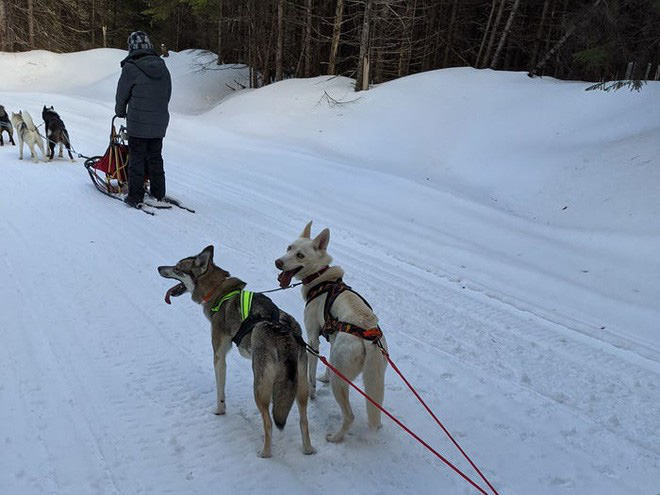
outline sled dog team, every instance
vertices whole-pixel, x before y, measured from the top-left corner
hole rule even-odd
[[[213,246],[208,246],[199,254],[181,259],[175,266],[158,266],[159,274],[178,283],[167,291],[165,301],[169,304],[171,298],[190,293],[193,301],[200,305],[211,326],[217,401],[214,414],[225,415],[226,356],[232,346],[236,346],[240,355],[252,361],[254,400],[263,420],[264,444],[258,456],[271,457],[272,423],[282,430],[295,399],[298,409],[304,454],[313,454],[315,450],[310,440],[307,412],[308,398],[315,398],[317,359],[313,352],[308,356],[300,326],[292,316],[281,310],[264,294],[247,291],[245,283],[215,263]],[[388,347],[378,325],[378,319],[367,302],[342,281],[344,270],[333,263],[327,249],[331,232],[326,228],[312,239],[310,222],[275,263],[280,272],[278,279],[282,288],[288,287],[294,277],[302,282],[302,297],[305,302],[304,321],[308,345],[317,352],[322,334],[330,343],[329,362],[351,381],[362,373],[365,392],[381,405],[384,397],[384,377],[387,362],[383,354]],[[354,421],[347,383],[334,373],[328,373],[320,381],[329,382],[342,414],[342,423],[336,431],[326,434],[328,442],[341,442]],[[373,429],[381,428],[380,410],[366,401],[369,426]]]
[[[4,106],[0,105],[0,146],[4,146],[3,133],[6,132],[12,145],[16,144],[13,138],[13,131],[16,130],[19,143],[19,159],[23,159],[24,144],[28,146],[32,159],[36,164],[39,160],[35,148],[41,150],[42,161],[47,161],[44,145],[44,136],[41,135],[30,114],[24,110],[17,113],[12,112],[11,117],[7,114]],[[59,157],[63,157],[63,147],[67,148],[70,160],[74,161],[71,151],[69,135],[64,123],[52,106],[47,108],[44,104],[42,116],[45,126],[45,138],[48,144],[48,161],[53,160],[55,153],[55,148],[59,143]]]

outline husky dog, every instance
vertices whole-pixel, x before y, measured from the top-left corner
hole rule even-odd
[[[220,415],[225,414],[226,355],[234,342],[242,356],[252,360],[254,398],[263,421],[264,433],[264,445],[259,457],[271,457],[272,420],[269,410],[271,398],[273,419],[279,429],[283,429],[294,400],[297,399],[304,454],[316,453],[310,441],[307,414],[308,389],[306,377],[307,361],[306,349],[302,346],[301,328],[294,318],[282,311],[268,298],[262,294],[254,293],[248,317],[243,321],[243,295],[231,296],[247,284],[216,265],[213,260],[213,246],[209,246],[197,255],[182,259],[174,266],[161,266],[157,269],[162,277],[176,279],[179,283],[167,291],[165,300],[169,305],[170,296],[177,297],[190,291],[193,301],[202,305],[204,314],[211,322],[212,341],[217,392],[217,406],[213,413]]]
[[[0,105],[0,146],[4,146],[3,132],[7,132],[9,136],[9,139],[12,145],[16,145],[13,138],[13,128],[10,120],[8,115],[5,110],[4,106]]]
[[[289,246],[285,255],[275,261],[275,265],[282,272],[278,278],[282,287],[288,287],[293,277],[303,281],[302,296],[305,301],[304,320],[309,344],[316,350],[319,345],[319,337],[322,332],[331,344],[330,363],[352,381],[362,372],[365,392],[381,405],[384,397],[384,376],[387,363],[379,346],[386,350],[386,343],[378,326],[378,319],[364,299],[341,282],[345,270],[338,266],[330,266],[333,258],[326,252],[331,232],[326,228],[314,239],[310,238],[312,221],[308,223],[298,239]],[[331,442],[341,442],[355,419],[350,405],[348,385],[337,376],[331,373],[330,380],[333,393],[342,411],[343,422],[338,432],[327,434],[326,439]],[[370,427],[377,430],[381,425],[381,412],[367,401],[367,414]],[[313,356],[309,360],[308,377],[312,399],[315,393],[317,358]],[[340,291],[331,293],[338,285],[343,287]],[[371,341],[365,336],[370,332]]]
[[[75,161],[72,155],[69,135],[61,118],[54,110],[52,105],[49,109],[44,105],[42,112],[42,117],[44,121],[45,125],[46,138],[48,139],[49,153],[49,160],[53,160],[55,152],[55,148],[56,144],[59,144],[59,150],[58,157],[63,157],[63,145],[66,146],[70,160]]]
[[[12,112],[11,121],[16,130],[19,142],[19,158],[23,160],[23,146],[26,142],[30,150],[31,156],[34,162],[38,164],[38,158],[35,152],[35,146],[40,149],[44,161],[46,161],[43,143],[43,141],[30,115],[27,111],[22,111],[18,113]]]

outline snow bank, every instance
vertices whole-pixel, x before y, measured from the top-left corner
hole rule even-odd
[[[458,68],[420,74],[389,82],[368,92],[354,93],[352,79],[321,77],[311,80],[290,80],[244,94],[220,105],[206,117],[226,128],[333,155],[358,166],[392,173],[456,193],[522,217],[555,226],[643,233],[660,233],[658,217],[660,169],[656,143],[660,141],[660,82],[651,82],[640,92],[584,92],[588,84],[560,82],[550,78],[530,80],[525,74]]]
[[[3,69],[0,79],[3,91],[12,91],[69,94],[107,102],[113,102],[120,70],[120,63],[127,55],[127,51],[115,49],[96,49],[77,53],[59,54],[43,51],[35,51],[19,53],[0,53],[0,65]],[[170,52],[170,56],[164,59],[170,71],[173,84],[173,95],[170,107],[172,111],[187,114],[196,114],[208,111],[247,83],[247,68],[235,65],[217,66],[214,62],[215,56],[207,51],[187,50],[183,52]]]

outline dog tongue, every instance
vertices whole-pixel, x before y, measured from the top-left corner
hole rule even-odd
[[[281,288],[285,288],[289,286],[292,278],[293,276],[293,271],[284,271],[279,274],[278,279]]]
[[[179,285],[180,284],[178,284],[167,290],[165,297],[165,301],[169,306],[171,303],[171,302],[170,298],[172,294]]]

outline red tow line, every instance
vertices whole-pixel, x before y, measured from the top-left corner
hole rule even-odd
[[[360,388],[345,376],[336,368],[328,362],[326,358],[307,345],[307,350],[318,357],[322,363],[386,415],[405,431],[431,452],[483,495],[490,495],[469,477],[411,430],[398,419],[369,396]],[[407,380],[393,362],[384,348],[378,343],[379,347],[385,357],[395,371],[402,379],[429,413],[475,470],[491,489],[495,495],[499,494],[460,446]]]

